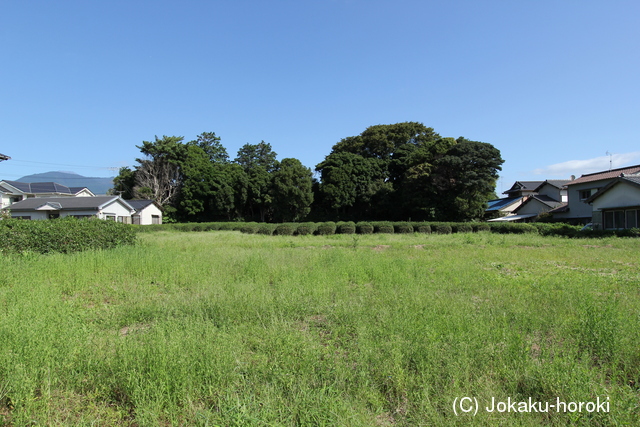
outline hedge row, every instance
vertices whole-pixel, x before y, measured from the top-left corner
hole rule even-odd
[[[133,245],[136,241],[136,233],[132,226],[112,221],[93,219],[77,219],[70,217],[52,220],[41,220],[3,219],[0,223],[0,253],[22,253],[26,252],[45,253],[69,253],[87,250],[108,249],[123,245]]]
[[[610,231],[597,231],[593,230],[581,231],[581,227],[560,223],[510,223],[482,222],[468,223],[442,222],[400,222],[377,221],[373,222],[333,222],[311,223],[313,222],[276,224],[249,222],[245,223],[239,222],[168,224],[139,226],[140,231],[172,230],[189,231],[232,230],[250,234],[283,235],[313,235],[392,233],[399,234],[405,233],[448,234],[454,233],[489,232],[501,234],[523,234],[527,233],[573,237],[596,237],[619,236],[640,237],[640,229]]]

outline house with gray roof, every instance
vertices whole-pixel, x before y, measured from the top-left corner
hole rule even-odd
[[[508,190],[503,193],[509,196],[506,198],[490,201],[487,212],[498,211],[502,216],[488,221],[514,221],[519,222],[531,220],[541,214],[546,213],[553,209],[557,208],[567,202],[567,196],[565,186],[568,180],[547,180],[543,181],[518,181]]]
[[[33,220],[54,219],[69,216],[80,218],[89,218],[91,217],[108,220],[112,220],[125,223],[132,223],[132,216],[136,210],[125,200],[118,196],[96,196],[94,197],[54,197],[28,198],[13,204],[9,207],[4,209],[10,212],[11,217]]]
[[[2,180],[0,183],[0,208],[4,208],[19,201],[29,198],[56,197],[91,197],[95,196],[87,187],[69,187],[53,182],[47,182],[27,183],[16,181]]]
[[[578,178],[568,182],[566,185],[568,200],[567,204],[551,211],[554,218],[578,224],[584,224],[592,222],[592,218],[596,209],[587,201],[593,196],[609,184],[617,180],[620,176],[629,177],[640,176],[640,165],[626,167],[613,169],[607,171],[585,174]]]
[[[584,201],[592,207],[592,224],[595,229],[615,229],[638,228],[640,224],[640,175],[636,175],[628,176],[622,173]]]
[[[156,224],[162,224],[162,211],[159,205],[154,200],[127,200],[127,202],[136,210],[132,216],[132,223],[141,225]]]

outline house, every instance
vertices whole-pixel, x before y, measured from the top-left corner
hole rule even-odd
[[[585,224],[591,222],[595,208],[587,202],[587,201],[601,189],[617,179],[622,173],[625,177],[640,176],[640,164],[635,166],[613,169],[605,171],[587,174],[568,182],[566,185],[568,201],[566,206],[555,209],[551,213],[555,218],[578,224]]]
[[[627,176],[623,173],[611,181],[591,196],[584,201],[592,206],[592,221],[594,229],[613,229],[638,228],[640,221],[640,175]]]
[[[534,194],[535,189],[543,182],[541,181],[516,181],[511,188],[503,193],[508,197],[492,200],[488,202],[488,207],[485,211],[488,217],[497,215],[501,217],[504,217],[512,215],[514,210],[518,208],[523,203],[527,196]],[[494,220],[500,220],[498,218]]]
[[[505,192],[509,197],[492,201],[489,202],[489,207],[486,212],[499,211],[503,216],[488,221],[527,221],[561,206],[567,202],[567,195],[565,187],[567,180],[546,180],[544,181],[517,181],[511,188]]]
[[[125,223],[132,223],[132,216],[136,210],[125,200],[118,196],[96,196],[94,197],[54,197],[28,198],[13,204],[9,207],[4,209],[10,212],[11,217],[33,220],[52,219],[61,217],[72,216],[78,218],[84,218],[95,217],[101,219],[112,220]]]
[[[5,208],[19,201],[29,198],[56,197],[91,197],[95,196],[87,187],[69,187],[53,182],[26,183],[15,181],[2,180],[0,183],[0,208]]]
[[[154,224],[162,224],[162,211],[157,203],[152,200],[127,200],[128,203],[135,209],[135,211],[132,217],[132,223],[135,224],[145,225]]]

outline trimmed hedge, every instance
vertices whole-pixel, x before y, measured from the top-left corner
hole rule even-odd
[[[401,234],[412,233],[414,232],[414,228],[412,224],[408,222],[397,222],[393,224],[395,234],[396,233]]]
[[[392,223],[390,222],[378,222],[374,223],[374,231],[377,233],[394,233],[394,227]]]
[[[371,224],[367,222],[358,222],[356,228],[358,234],[372,234],[374,231],[374,226]]]
[[[112,221],[95,219],[78,219],[71,217],[59,218],[61,219],[44,220],[3,219],[0,223],[0,251],[10,253],[32,252],[45,254],[50,253],[69,253],[90,250],[110,249],[125,245],[134,245],[136,241],[136,232],[133,226]]]
[[[280,224],[276,226],[273,234],[276,235],[281,235],[292,236],[296,230],[296,229],[297,228],[290,224]]]
[[[337,226],[334,222],[325,222],[319,224],[316,231],[316,234],[321,235],[331,235],[335,234]]]
[[[205,231],[216,230],[239,231],[249,234],[265,234],[290,235],[292,229],[292,235],[331,235],[336,233],[347,234],[397,233],[398,234],[416,232],[427,234],[431,233],[446,234],[454,233],[487,232],[502,234],[517,234],[532,233],[547,236],[561,236],[574,238],[587,237],[608,237],[612,236],[627,237],[640,237],[640,229],[614,230],[589,230],[581,231],[581,226],[574,226],[563,223],[548,223],[468,222],[463,223],[447,222],[399,222],[379,221],[369,222],[363,221],[356,223],[349,221],[343,221],[336,223],[330,221],[321,223],[292,223],[278,224],[247,222],[190,223],[135,226],[129,226],[139,232],[162,231]],[[276,228],[285,225],[279,231],[275,232]]]
[[[356,232],[356,224],[353,222],[341,222],[337,224],[337,232],[340,234],[355,234]]]
[[[315,233],[317,229],[317,224],[310,222],[306,223],[299,224],[296,230],[296,235],[311,235]]]

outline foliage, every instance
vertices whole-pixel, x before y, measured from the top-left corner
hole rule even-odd
[[[292,236],[295,232],[297,227],[295,225],[291,224],[278,224],[275,228],[274,233],[272,234],[277,235]]]
[[[360,234],[371,234],[374,232],[374,228],[372,224],[368,222],[358,222],[357,225],[357,232]]]
[[[408,222],[395,222],[393,225],[395,234],[396,233],[403,234],[408,233],[412,233],[414,232],[414,228],[412,224]]]
[[[377,222],[373,223],[375,232],[378,233],[394,233],[394,227],[392,223],[387,221],[379,221],[381,222]]]
[[[302,223],[297,226],[295,234],[300,235],[311,235],[315,233],[317,229],[317,225],[315,223],[309,222],[305,222],[307,223]]]
[[[285,221],[296,221],[300,220],[310,213],[310,206],[313,200],[312,185],[312,174],[310,169],[302,165],[299,160],[291,158],[285,158],[278,165],[273,174],[272,188],[274,217],[278,220]]]
[[[0,250],[4,253],[20,253],[31,252],[44,254],[49,253],[69,253],[89,250],[110,249],[123,245],[133,245],[136,241],[136,233],[131,226],[113,221],[94,219],[78,219],[71,217],[59,218],[61,219],[32,221],[17,219],[3,219],[0,223]]]
[[[328,221],[330,222],[319,223],[316,231],[316,234],[321,235],[330,235],[335,234],[336,230],[337,227],[335,223]]]
[[[337,225],[337,232],[340,234],[355,234],[356,232],[356,225],[353,221],[349,221],[347,222],[339,222]]]
[[[449,234],[453,233],[451,225],[444,223],[437,223],[433,226],[432,227],[432,231],[437,234]]]

